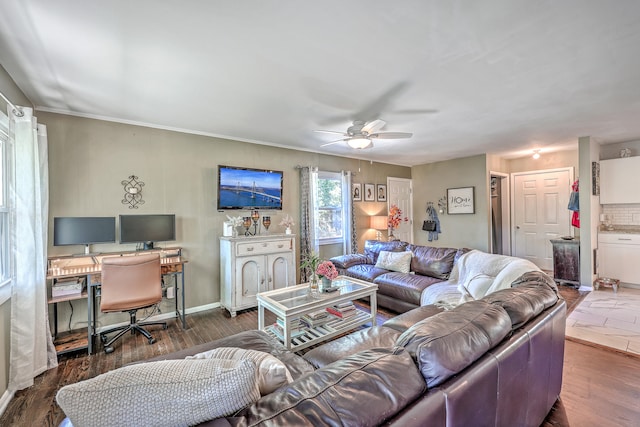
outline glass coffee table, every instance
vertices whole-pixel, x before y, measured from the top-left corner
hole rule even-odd
[[[374,327],[376,323],[377,301],[376,295],[377,285],[372,283],[344,276],[340,276],[332,281],[332,286],[339,288],[333,292],[324,292],[315,297],[308,294],[308,285],[304,284],[257,294],[258,308],[258,328],[265,331],[279,339],[287,348],[293,351],[298,351],[318,343],[332,338],[347,331],[370,322]],[[307,319],[314,314],[322,313],[327,307],[340,306],[350,307],[348,302],[367,297],[370,301],[370,314],[354,306],[355,312],[351,311],[350,316],[342,318],[331,315],[318,324],[313,326],[301,325],[301,319]],[[264,315],[265,308],[277,316],[277,324],[265,325]]]

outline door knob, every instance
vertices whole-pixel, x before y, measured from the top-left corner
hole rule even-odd
[[[516,226],[516,229],[520,229],[520,226]]]

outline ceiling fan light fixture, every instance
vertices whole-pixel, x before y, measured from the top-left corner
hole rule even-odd
[[[364,136],[355,136],[347,140],[347,144],[352,148],[357,149],[362,149],[367,147],[371,144],[371,140],[368,138]]]

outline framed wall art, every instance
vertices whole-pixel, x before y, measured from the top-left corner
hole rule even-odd
[[[387,200],[387,189],[385,184],[378,184],[377,187],[376,195],[378,203],[379,202],[386,202]]]
[[[365,194],[364,195],[364,200],[367,201],[375,201],[375,185],[373,184],[365,184],[364,187]]]
[[[453,188],[447,189],[447,214],[475,214],[474,201],[474,187],[463,187],[461,188]]]
[[[362,187],[361,183],[353,183],[352,186],[352,197],[353,201],[362,201]]]
[[[599,162],[592,162],[592,195],[597,196],[601,195],[600,194],[600,167]]]

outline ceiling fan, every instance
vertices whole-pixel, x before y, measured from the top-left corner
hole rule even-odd
[[[395,139],[410,138],[413,133],[399,132],[378,132],[378,130],[384,127],[387,122],[378,119],[368,122],[355,120],[352,126],[349,127],[346,132],[342,132],[323,130],[316,130],[313,132],[335,134],[343,136],[341,139],[323,144],[321,147],[327,146],[345,141],[351,148],[358,149],[373,148],[373,139]]]

